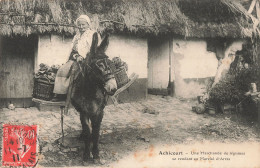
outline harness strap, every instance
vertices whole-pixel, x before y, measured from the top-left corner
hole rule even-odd
[[[79,66],[80,72],[81,73],[84,78],[85,76],[83,72],[82,68],[79,62],[77,62],[78,66]]]

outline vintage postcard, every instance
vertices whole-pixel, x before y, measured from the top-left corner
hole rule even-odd
[[[194,167],[217,168],[221,167],[234,168],[260,168],[260,78],[259,25],[260,15],[259,0],[88,0],[0,0],[0,151],[0,167],[107,167],[130,168],[134,167],[147,168],[179,168]]]

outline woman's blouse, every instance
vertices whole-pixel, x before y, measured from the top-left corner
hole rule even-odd
[[[90,46],[91,48],[93,33],[94,35],[95,31],[88,29],[90,30],[86,30],[82,35],[78,32],[74,37],[72,41],[72,45],[73,45],[72,49],[76,51],[78,51],[79,55],[80,55],[84,58],[85,58],[87,53],[90,51]],[[98,45],[100,44],[101,40],[99,33],[98,36]]]

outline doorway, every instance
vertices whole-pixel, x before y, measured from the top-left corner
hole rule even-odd
[[[28,107],[32,106],[32,101],[33,82],[34,72],[35,56],[35,52],[37,49],[37,37],[33,36],[25,37],[18,36],[14,37],[1,37],[0,42],[0,108],[7,107],[10,103],[17,107]]]

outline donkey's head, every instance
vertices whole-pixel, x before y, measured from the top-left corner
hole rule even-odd
[[[108,58],[108,57],[105,53],[109,43],[109,37],[107,34],[98,47],[98,37],[97,33],[93,33],[92,45],[84,63],[86,72],[85,73],[90,81],[95,83],[97,85],[104,88],[108,94],[113,94],[117,87],[116,81],[111,68],[111,62]]]

